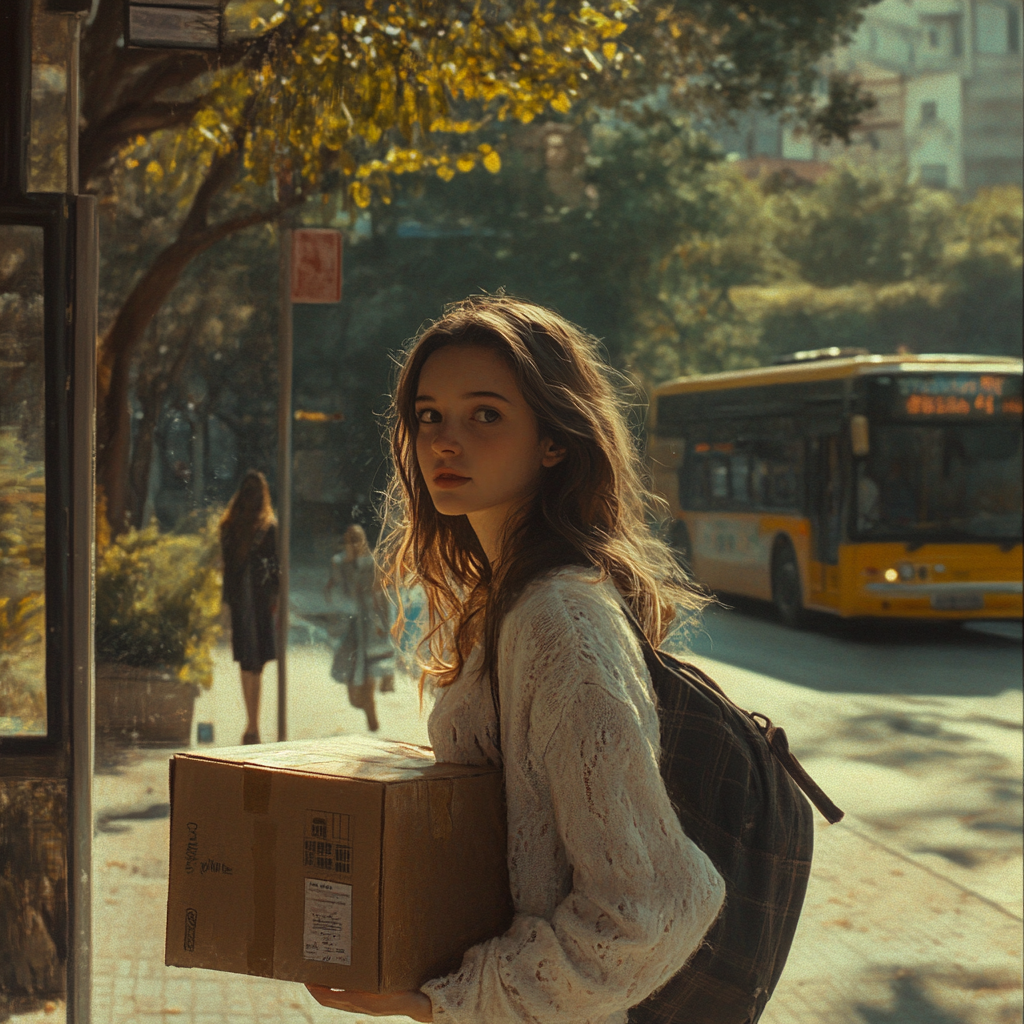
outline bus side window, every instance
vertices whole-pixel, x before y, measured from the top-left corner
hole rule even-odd
[[[754,492],[756,498],[763,507],[768,509],[794,511],[799,507],[798,494],[800,474],[800,459],[799,446],[791,441],[772,443],[765,458],[758,459],[754,470],[757,488]]]
[[[770,507],[778,509],[791,509],[797,507],[797,489],[796,474],[791,463],[781,462],[773,464],[770,480]]]
[[[802,473],[800,443],[777,434],[769,428],[765,436],[749,442],[749,452],[745,452],[746,465],[735,466],[734,497],[738,505],[749,505],[766,510],[794,512],[800,508],[799,490]],[[744,477],[746,477],[746,490],[742,490]]]
[[[708,461],[706,457],[689,449],[679,472],[679,484],[678,495],[680,508],[688,510],[697,510],[706,508],[708,504],[708,486],[707,477]]]
[[[750,492],[754,506],[758,508],[770,508],[769,494],[771,479],[770,465],[767,459],[761,458],[756,458],[752,460],[750,475]]]
[[[751,462],[749,454],[737,454],[732,456],[730,469],[731,475],[731,495],[734,504],[740,506],[749,506],[751,502],[750,474]]]
[[[718,503],[727,502],[730,494],[729,483],[729,463],[723,458],[712,458],[711,463],[711,498]]]

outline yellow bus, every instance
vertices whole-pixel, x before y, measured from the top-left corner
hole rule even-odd
[[[696,578],[712,590],[773,601],[784,622],[799,625],[807,609],[838,615],[953,619],[1022,617],[1022,360],[962,355],[871,355],[855,350],[826,349],[794,354],[769,367],[684,378],[658,386],[652,394],[648,449],[655,488],[671,505],[671,542]]]

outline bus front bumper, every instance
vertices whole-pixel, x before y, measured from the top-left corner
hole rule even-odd
[[[919,611],[983,613],[987,611],[1002,615],[1020,615],[1021,601],[1012,599],[1024,594],[1024,584],[1020,581],[961,581],[936,583],[872,582],[864,585],[864,590],[874,598],[882,600],[887,611]]]

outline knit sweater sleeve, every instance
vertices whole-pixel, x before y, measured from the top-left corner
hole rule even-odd
[[[524,754],[535,762],[534,775],[550,792],[558,836],[571,872],[571,886],[550,917],[517,912],[509,932],[470,949],[457,972],[422,987],[432,1000],[435,1021],[453,1024],[592,1024],[617,1019],[669,979],[694,952],[721,908],[725,885],[710,861],[686,836],[670,804],[659,772],[657,720],[646,687],[623,682],[631,666],[613,654],[634,641],[622,616],[599,610],[590,614],[554,604],[513,642],[507,666],[521,691],[507,710],[528,720]],[[506,787],[521,785],[523,776],[506,766]]]

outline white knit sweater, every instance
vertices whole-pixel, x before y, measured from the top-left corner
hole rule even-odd
[[[437,691],[428,728],[436,759],[454,763],[504,763],[508,820],[508,861],[515,916],[508,933],[470,948],[457,972],[422,986],[433,1005],[434,1021],[450,1024],[622,1024],[629,1009],[670,979],[695,951],[722,906],[725,884],[709,860],[684,834],[659,775],[659,727],[650,676],[614,585],[588,569],[560,569],[530,584],[501,627],[498,661],[502,711],[501,754],[496,747],[494,714],[488,682],[479,678],[480,649],[474,651],[458,681]]]

